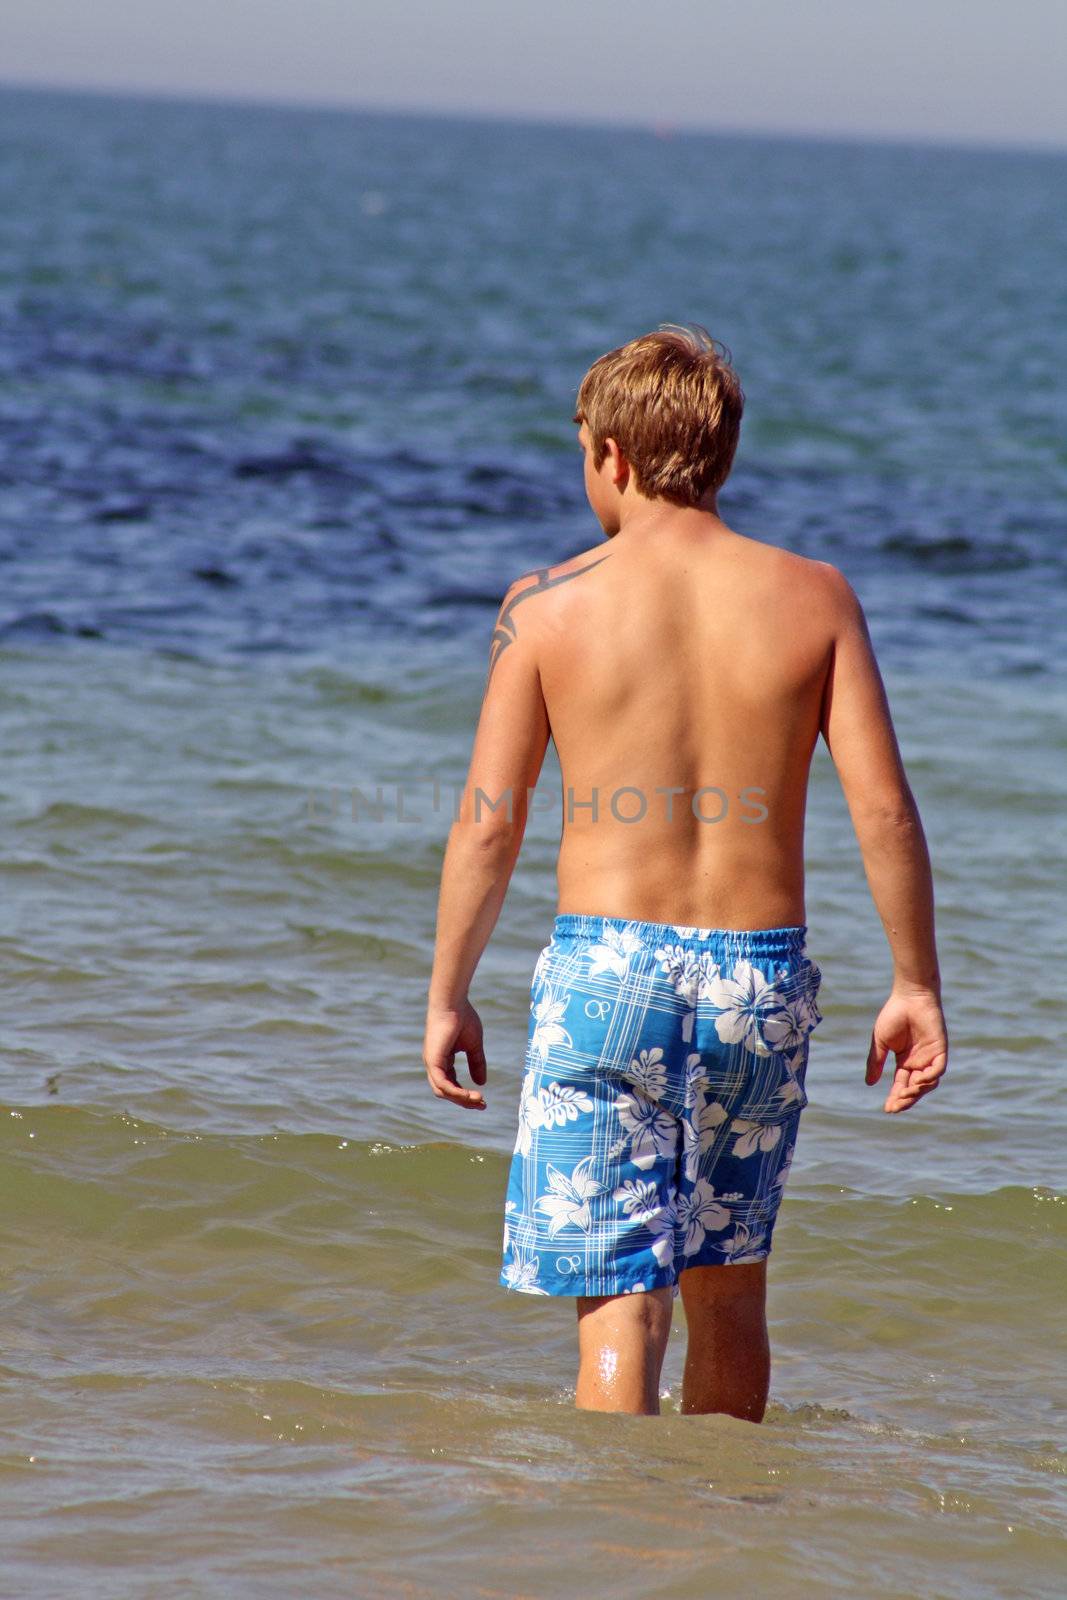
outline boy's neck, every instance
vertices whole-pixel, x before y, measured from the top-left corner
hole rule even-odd
[[[618,528],[608,537],[618,537],[624,533],[631,537],[647,537],[669,528],[673,532],[687,532],[706,535],[719,531],[728,531],[718,514],[715,493],[709,493],[697,506],[682,506],[661,497],[648,497],[634,492],[625,494],[620,499]]]

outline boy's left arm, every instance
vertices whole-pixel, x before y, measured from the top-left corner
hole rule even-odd
[[[551,730],[542,692],[533,627],[520,625],[513,604],[530,580],[521,579],[507,592],[493,636],[488,676],[466,784],[447,842],[441,879],[433,969],[430,982],[423,1057],[433,1094],[470,1109],[485,1109],[486,1102],[479,1090],[459,1086],[454,1063],[457,1053],[465,1053],[472,1082],[483,1086],[487,1075],[480,1018],[468,998],[468,986],[498,918],[524,835],[530,796],[541,770]]]

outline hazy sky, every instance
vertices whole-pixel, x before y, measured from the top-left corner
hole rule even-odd
[[[301,102],[760,130],[933,139],[951,142],[1067,146],[1067,0],[701,0],[447,0],[393,0],[385,6],[360,0],[0,0],[0,79],[7,82],[120,88]]]

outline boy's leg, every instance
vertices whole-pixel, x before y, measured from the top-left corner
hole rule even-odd
[[[575,1406],[583,1409],[659,1415],[659,1382],[672,1319],[673,1285],[667,1285],[657,1289],[597,1297],[578,1297],[577,1305],[580,1364]]]
[[[693,1267],[680,1272],[679,1284],[689,1332],[680,1410],[684,1413],[720,1412],[757,1422],[763,1419],[769,1387],[770,1353],[766,1319],[766,1258],[757,1262]]]

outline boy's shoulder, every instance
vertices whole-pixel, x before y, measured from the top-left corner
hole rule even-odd
[[[523,573],[509,585],[501,605],[501,619],[509,618],[518,606],[529,601],[535,602],[531,615],[540,609],[541,598],[577,580],[609,558],[611,552],[601,544],[578,553],[559,562]]]
[[[523,573],[510,584],[500,605],[490,646],[490,677],[500,656],[512,646],[519,645],[522,656],[522,641],[533,648],[535,660],[546,622],[550,631],[558,624],[557,607],[574,580],[578,580],[609,557],[602,547],[595,547],[556,563]]]
[[[750,548],[755,546],[766,563],[768,574],[787,585],[797,598],[803,596],[804,602],[817,601],[831,610],[852,610],[859,606],[858,598],[845,574],[831,562],[794,551],[784,546],[749,539],[746,535],[745,542]]]
[[[808,586],[807,593],[817,597],[834,616],[854,616],[862,612],[862,608],[855,590],[845,574],[831,562],[816,558],[803,556],[795,552],[786,552],[794,563],[802,564],[797,569]]]

